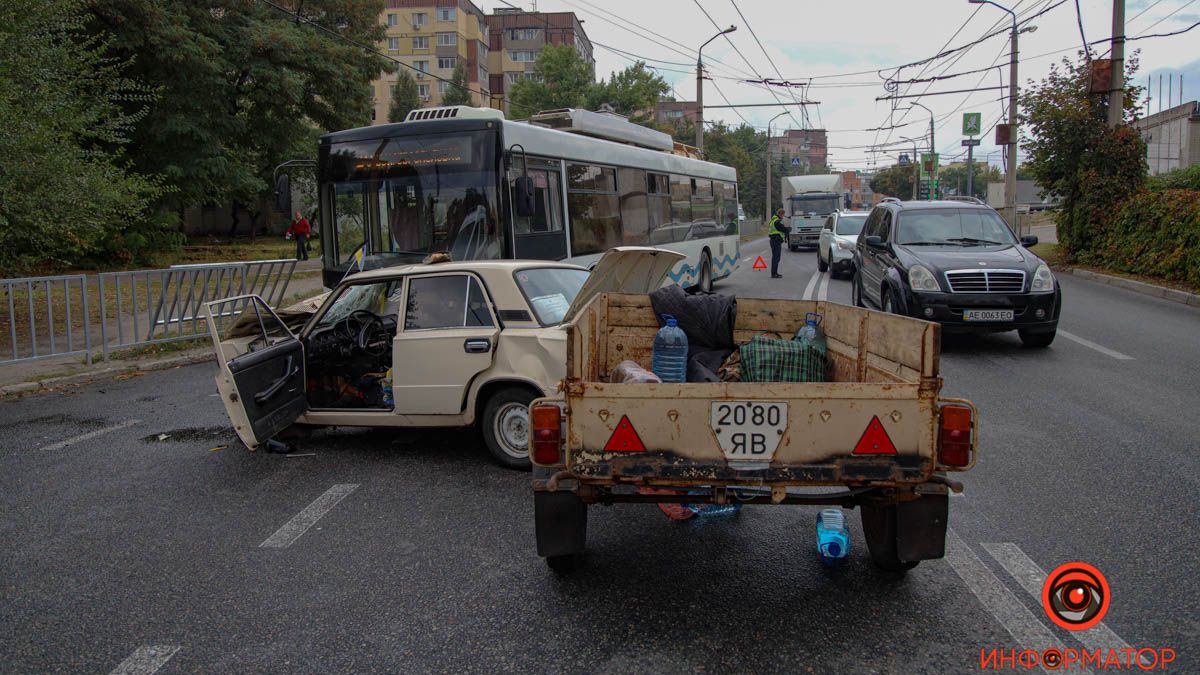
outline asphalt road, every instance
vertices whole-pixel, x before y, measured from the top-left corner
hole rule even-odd
[[[850,559],[837,569],[822,568],[814,552],[813,507],[746,507],[738,516],[671,522],[650,504],[592,508],[587,564],[571,578],[555,577],[534,553],[529,475],[498,468],[473,432],[321,431],[290,456],[246,452],[233,437],[213,385],[214,364],[204,364],[0,404],[0,670],[7,672],[262,672],[533,671],[646,672],[751,671],[943,673],[977,671],[981,649],[1167,647],[1179,654],[1167,670],[1200,670],[1200,538],[1195,527],[1200,479],[1200,311],[1067,277],[1060,336],[1047,350],[1024,350],[1014,335],[946,339],[941,365],[947,394],[971,398],[981,410],[983,445],[978,466],[964,476],[966,495],[951,499],[950,554],[895,579],[872,568],[854,515]],[[1074,634],[1052,626],[1030,589],[1058,564],[1078,559],[1104,572],[1113,594],[1104,629]],[[718,289],[744,296],[811,297],[849,303],[849,283],[815,274],[815,253],[785,253],[781,281],[749,265],[765,247],[761,241],[743,246],[743,268]]]

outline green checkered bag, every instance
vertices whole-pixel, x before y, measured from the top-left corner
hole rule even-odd
[[[825,382],[825,364],[824,355],[817,350],[803,345],[800,341],[779,339],[761,335],[756,335],[747,343],[740,346],[743,382]]]

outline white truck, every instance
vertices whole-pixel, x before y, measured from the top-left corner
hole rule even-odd
[[[802,247],[817,247],[821,226],[830,214],[841,209],[845,199],[845,189],[842,174],[829,174],[785,177],[781,179],[781,194],[786,216],[792,229],[788,239],[789,250],[795,251]]]

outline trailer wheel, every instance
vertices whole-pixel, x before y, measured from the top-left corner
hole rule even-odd
[[[546,562],[550,569],[559,574],[566,574],[574,571],[579,568],[583,557],[579,554],[568,554],[570,555],[550,556],[545,558]]]
[[[535,530],[538,555],[544,557],[548,566],[557,573],[571,572],[579,566],[585,548],[587,520],[587,504],[577,495],[569,491],[549,492],[534,492],[535,506]]]
[[[902,573],[916,566],[919,561],[901,561],[898,556],[897,541],[897,505],[880,506],[874,505],[861,505],[861,521],[869,553],[875,565],[885,571]]]

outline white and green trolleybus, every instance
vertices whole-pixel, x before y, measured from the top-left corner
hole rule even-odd
[[[508,121],[500,110],[466,107],[414,109],[403,122],[334,132],[321,137],[317,165],[324,280],[330,288],[365,259],[372,266],[418,262],[433,252],[447,252],[453,260],[520,259],[564,260],[589,267],[608,248],[624,245],[649,245],[671,249],[687,255],[669,274],[676,284],[708,288],[737,269],[739,258],[737,179],[735,169],[678,153],[670,136],[610,114],[568,109],[541,113],[526,121]]]

